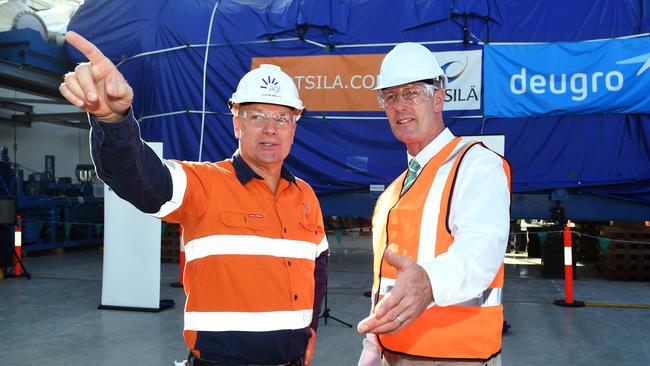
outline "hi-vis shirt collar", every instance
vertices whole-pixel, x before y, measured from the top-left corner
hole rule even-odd
[[[236,175],[241,184],[243,185],[249,182],[254,178],[259,179],[264,179],[256,173],[250,167],[244,160],[241,155],[238,149],[233,155],[231,159],[235,170]],[[290,182],[297,185],[295,177],[283,163],[281,170],[281,177]]]

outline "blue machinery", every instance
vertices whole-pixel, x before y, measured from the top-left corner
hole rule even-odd
[[[16,200],[16,211],[22,218],[23,250],[31,251],[99,244],[103,241],[103,198],[93,196],[93,184],[88,179],[92,170],[92,165],[79,165],[76,172],[80,183],[72,183],[71,178],[61,178],[57,181],[54,176],[55,157],[50,155],[45,155],[45,170],[41,173],[31,173],[24,182],[23,170],[14,168],[3,148],[3,153],[0,159],[0,196],[14,196]]]
[[[23,250],[30,251],[101,244],[103,236],[103,198],[93,196],[93,185],[89,181],[92,166],[80,165],[76,171],[77,181],[73,183],[73,178],[56,178],[54,174],[55,170],[55,156],[45,155],[45,171],[26,175],[24,171],[9,161],[7,149],[3,149],[0,158],[0,196],[15,198],[17,213],[22,216]],[[39,32],[31,29],[13,29],[7,32],[0,32],[0,86],[48,98],[54,102],[62,100],[57,88],[61,80],[60,75],[73,68],[65,53],[65,48],[44,40]],[[32,121],[52,122],[75,127],[80,125],[70,122],[80,113],[46,114],[34,114],[32,109],[26,105],[11,103],[13,107],[19,106],[23,108],[11,118],[0,118],[0,123],[8,123],[21,126],[29,126]]]

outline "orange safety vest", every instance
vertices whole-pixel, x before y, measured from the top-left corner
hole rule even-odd
[[[241,184],[230,160],[215,163],[199,163],[177,162],[184,171],[187,183],[182,205],[163,218],[167,221],[182,223],[185,246],[186,264],[184,275],[184,287],[186,295],[184,336],[189,349],[199,355],[195,347],[198,331],[218,332],[229,331],[261,332],[305,328],[311,324],[313,314],[315,283],[314,278],[315,260],[327,247],[320,206],[314,192],[308,184],[296,177],[295,183],[282,179],[275,196],[262,179],[253,179],[245,184]]]
[[[455,179],[461,162],[468,150],[479,142],[469,142],[458,137],[450,142],[427,163],[409,190],[400,198],[400,194],[406,171],[395,180],[378,199],[373,219],[374,263],[374,289],[381,299],[393,286],[397,276],[395,267],[388,265],[383,259],[383,253],[388,244],[398,245],[398,253],[410,257],[419,263],[430,261],[436,256],[446,252],[454,240],[447,223]],[[502,264],[491,285],[481,295],[465,303],[442,307],[435,305],[428,308],[411,323],[397,333],[377,335],[379,349],[403,354],[440,359],[487,360],[500,352],[503,316],[501,298],[504,277]],[[437,226],[435,241],[435,253],[427,254],[425,258],[419,258],[420,234],[425,198],[435,206],[440,206],[437,223],[430,223]],[[508,163],[504,160],[503,166],[509,183],[510,173]]]

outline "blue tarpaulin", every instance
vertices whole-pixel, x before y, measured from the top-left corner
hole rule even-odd
[[[226,105],[239,80],[251,68],[254,57],[385,54],[399,41],[423,42],[433,51],[481,50],[485,42],[570,42],[627,36],[650,32],[650,7],[647,0],[536,0],[532,1],[460,0],[373,0],[346,0],[220,1],[212,18],[215,1],[85,1],[68,26],[93,42],[117,64],[135,91],[134,112],[140,121],[145,140],[165,142],[165,157],[189,160],[203,160],[215,161],[229,157],[236,148],[231,117]],[[543,116],[531,118],[477,118],[461,113],[445,113],[445,122],[455,134],[505,134],[505,155],[511,161],[514,193],[560,188],[576,188],[582,191],[650,204],[650,116],[646,114],[601,114],[577,116]],[[393,138],[382,111],[317,111],[307,106],[306,118],[300,120],[292,152],[287,162],[292,171],[309,182],[319,194],[367,188],[371,184],[387,184],[406,167],[405,147]],[[210,44],[206,73],[204,109],[203,74],[206,41]],[[81,62],[81,55],[70,48],[71,58]],[[363,66],[378,71],[380,63]]]
[[[569,42],[520,45],[485,45],[484,50],[484,69],[485,93],[484,114],[489,117],[522,117],[548,115],[593,114],[612,112],[624,114],[650,114],[650,99],[648,95],[650,84],[650,35],[632,38],[583,42]]]

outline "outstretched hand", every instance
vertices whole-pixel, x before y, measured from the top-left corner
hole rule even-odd
[[[357,329],[359,333],[372,333],[376,334],[393,333],[398,331],[410,323],[422,313],[433,300],[432,291],[429,278],[425,270],[410,258],[393,252],[389,246],[384,253],[384,258],[388,264],[397,268],[397,278],[394,287],[375,305],[374,313],[361,321],[358,325]]]
[[[107,122],[115,122],[123,119],[132,103],[133,97],[133,91],[115,65],[93,44],[77,33],[70,31],[65,34],[66,41],[82,53],[89,61],[78,65],[73,72],[67,73],[64,77],[64,81],[59,88],[61,93],[69,102],[94,115],[97,119]]]

